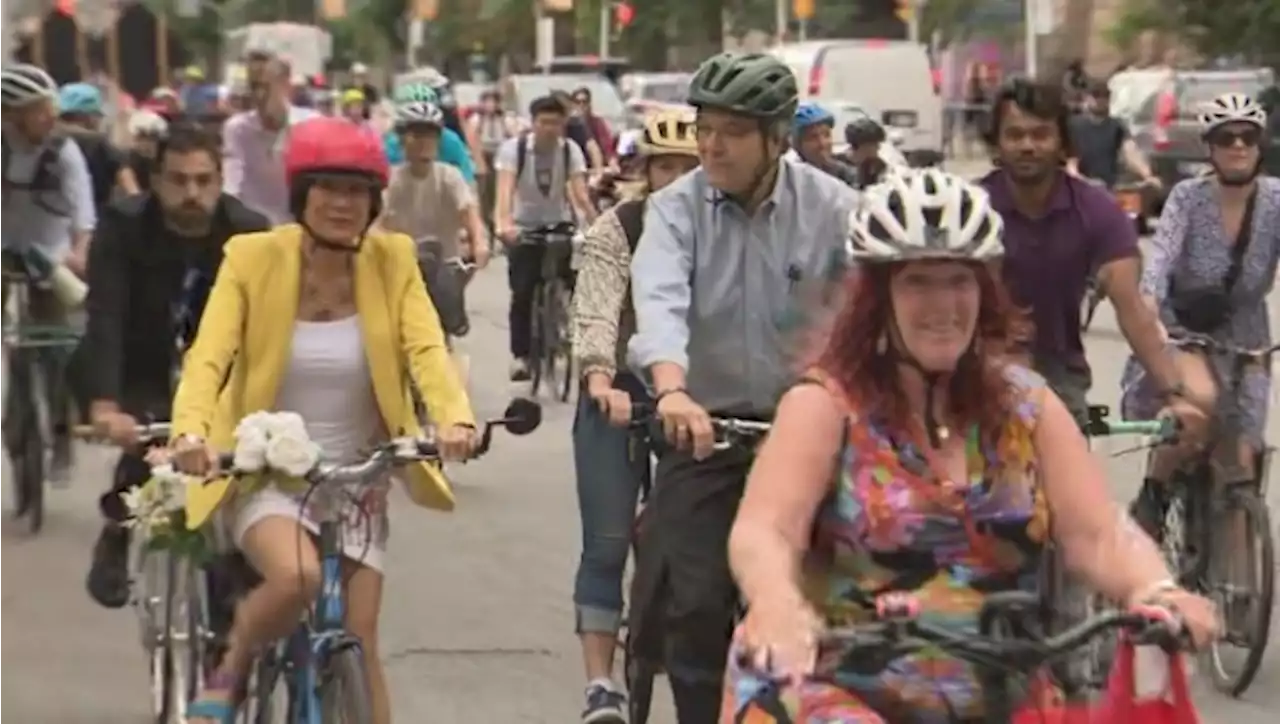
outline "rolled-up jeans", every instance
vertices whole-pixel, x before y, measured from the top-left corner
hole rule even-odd
[[[575,579],[574,594],[576,633],[616,634],[620,627],[623,610],[623,579],[631,541],[639,491],[647,484],[650,472],[650,449],[642,434],[634,430],[611,426],[583,386],[573,427],[574,459],[583,539],[581,556]],[[649,398],[642,384],[631,374],[619,373],[613,387],[628,392],[634,402],[647,402]]]

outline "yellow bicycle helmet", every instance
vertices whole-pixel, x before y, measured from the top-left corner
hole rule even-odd
[[[692,109],[663,109],[651,113],[645,118],[643,139],[640,144],[641,153],[648,156],[670,154],[697,157],[697,145],[695,125],[696,115]]]

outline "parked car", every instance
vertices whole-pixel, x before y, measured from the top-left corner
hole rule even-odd
[[[662,73],[632,73],[622,77],[619,86],[631,116],[629,120],[629,127],[638,128],[642,126],[644,116],[652,111],[667,107],[682,106],[686,104],[692,73],[674,72]]]
[[[1209,152],[1202,140],[1198,117],[1203,104],[1224,93],[1233,92],[1256,94],[1274,83],[1274,72],[1265,68],[1226,70],[1179,70],[1166,68],[1123,71],[1113,76],[1108,83],[1111,94],[1111,114],[1127,123],[1135,143],[1148,159],[1153,171],[1162,181],[1163,193],[1150,195],[1150,214],[1158,215],[1169,190],[1179,181],[1209,172]]]

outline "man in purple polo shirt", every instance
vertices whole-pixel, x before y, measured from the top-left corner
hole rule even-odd
[[[1081,307],[1088,283],[1095,279],[1101,291],[1111,300],[1120,329],[1140,362],[1158,382],[1171,413],[1200,428],[1204,419],[1197,406],[1187,399],[1172,358],[1166,351],[1157,316],[1139,294],[1141,255],[1133,224],[1108,192],[1066,173],[1069,110],[1059,86],[1017,80],[1005,86],[995,98],[989,139],[998,167],[982,181],[1005,222],[1005,254],[1004,279],[1016,303],[1029,309],[1035,329],[1031,352],[1032,363],[1082,424],[1087,420],[1087,394],[1092,380],[1081,336]]]
[[[257,56],[247,64],[248,82],[253,108],[230,118],[223,127],[224,192],[237,198],[252,209],[266,215],[273,225],[292,222],[282,156],[288,127],[315,115],[314,111],[294,106],[291,102],[290,66],[281,59]]]

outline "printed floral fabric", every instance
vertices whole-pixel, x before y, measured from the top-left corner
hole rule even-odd
[[[1011,367],[1008,375],[1020,403],[999,433],[982,437],[975,428],[967,433],[968,480],[935,482],[920,451],[873,420],[863,420],[852,414],[840,474],[815,520],[814,544],[806,562],[806,594],[831,627],[849,626],[870,619],[875,596],[889,591],[912,591],[920,603],[922,620],[974,631],[983,595],[995,590],[1035,589],[1041,555],[1048,533],[1048,509],[1038,481],[1033,439],[1044,380],[1022,367]],[[982,715],[982,696],[974,671],[967,663],[934,649],[883,662],[857,652],[833,652],[842,662],[828,679],[783,688],[742,669],[731,654],[722,722],[745,724],[788,722],[799,724],[937,724]]]

